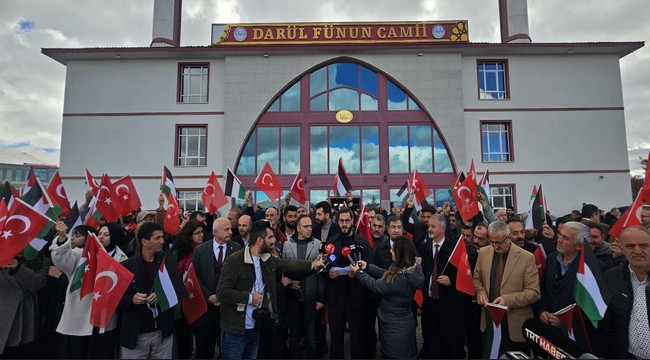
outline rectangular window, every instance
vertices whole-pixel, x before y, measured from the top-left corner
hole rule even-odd
[[[204,206],[201,200],[202,189],[198,191],[192,190],[177,190],[178,195],[178,199],[179,207],[183,208],[185,212],[186,211],[203,211]]]
[[[479,95],[479,99],[486,99],[490,100],[499,99],[509,99],[508,78],[508,69],[506,60],[478,60],[478,73]]]
[[[177,166],[206,166],[206,154],[207,148],[206,141],[207,125],[195,125],[193,126],[177,126],[177,141],[176,146],[177,150],[176,163]]]
[[[514,158],[512,148],[512,142],[511,121],[500,122],[494,121],[481,121],[481,134],[482,156],[483,162],[509,162],[514,161]]]
[[[178,102],[183,103],[208,103],[208,86],[209,64],[205,64],[179,64],[179,71]]]
[[[504,209],[509,206],[514,207],[514,201],[515,185],[513,184],[496,185],[490,184],[491,198],[491,204],[494,209]]]

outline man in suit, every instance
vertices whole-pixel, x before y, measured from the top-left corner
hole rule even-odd
[[[196,341],[196,359],[213,359],[215,354],[215,345],[219,344],[221,350],[220,337],[221,333],[220,320],[220,313],[221,301],[216,298],[216,290],[220,277],[223,263],[228,256],[241,249],[240,245],[231,241],[232,232],[230,220],[224,218],[217,218],[213,224],[214,240],[200,245],[195,248],[192,262],[209,310],[193,324]]]
[[[478,304],[487,306],[487,302],[507,306],[508,310],[502,323],[503,334],[499,354],[503,354],[507,351],[517,350],[529,353],[530,348],[525,341],[521,330],[524,320],[534,317],[532,305],[541,298],[538,275],[533,254],[516,246],[511,245],[509,228],[507,224],[499,221],[490,224],[488,228],[488,236],[492,246],[487,246],[480,249],[474,273],[474,281]],[[484,316],[482,316],[481,330],[485,331],[486,325]]]
[[[289,354],[291,358],[300,358],[300,340],[304,337],[305,349],[305,358],[312,359],[317,357],[316,339],[315,335],[316,321],[320,319],[320,314],[325,302],[325,279],[314,272],[303,279],[295,280],[303,277],[296,274],[287,273],[283,275],[282,282],[285,287],[289,325]],[[320,240],[315,239],[312,235],[312,220],[306,215],[302,215],[297,219],[296,235],[292,236],[285,244],[282,259],[315,260],[319,253]]]
[[[243,248],[249,243],[250,239],[250,232],[252,224],[252,219],[250,215],[244,214],[238,220],[238,229],[237,233],[232,236],[232,242],[239,244]]]
[[[420,244],[419,252],[422,257],[422,269],[425,275],[425,280],[423,289],[422,320],[422,329],[424,341],[422,357],[433,358],[465,359],[464,345],[464,327],[462,321],[458,321],[458,317],[463,311],[461,294],[456,290],[455,285],[457,270],[454,266],[446,266],[455,246],[457,240],[452,237],[446,236],[446,225],[445,216],[441,214],[432,214],[428,220],[428,236],[431,240]]]
[[[605,282],[612,291],[612,297],[604,319],[599,325],[599,329],[606,336],[607,358],[635,358],[646,359],[650,358],[650,347],[648,346],[650,338],[650,326],[648,320],[650,316],[650,287],[648,286],[650,277],[650,232],[642,227],[634,226],[622,231],[619,239],[622,251],[627,260],[626,265],[610,269],[603,274]]]

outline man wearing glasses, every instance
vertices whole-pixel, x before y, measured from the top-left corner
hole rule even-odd
[[[295,280],[304,277],[297,274],[285,273],[282,277],[282,283],[286,289],[287,309],[289,320],[289,346],[290,358],[305,358],[310,359],[317,358],[315,333],[316,321],[320,318],[320,314],[325,302],[325,278],[313,272],[301,280]],[[282,258],[314,261],[319,253],[319,248],[321,241],[312,237],[312,222],[310,217],[306,215],[301,215],[296,222],[296,233],[285,243]],[[305,347],[305,356],[300,356],[300,339],[304,337]]]
[[[522,351],[530,354],[530,348],[523,337],[521,329],[524,321],[533,317],[533,310],[531,305],[537,302],[541,297],[538,276],[533,254],[516,246],[511,246],[510,229],[506,223],[498,221],[490,224],[488,228],[488,237],[491,242],[491,246],[486,246],[480,249],[474,273],[474,282],[476,290],[477,301],[479,305],[487,306],[487,302],[507,306],[507,312],[502,322],[502,337],[499,356],[508,351]],[[484,313],[481,322],[481,328],[484,332],[486,327]]]

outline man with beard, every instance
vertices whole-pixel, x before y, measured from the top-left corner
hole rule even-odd
[[[298,208],[294,205],[286,205],[283,210],[283,223],[279,227],[286,237],[288,239],[296,233],[297,213]]]
[[[328,314],[330,329],[330,358],[344,358],[344,339],[346,321],[349,327],[351,345],[351,358],[368,358],[370,352],[366,343],[366,328],[367,318],[364,310],[367,305],[369,293],[366,287],[359,283],[350,269],[350,260],[342,254],[342,248],[353,245],[363,247],[361,255],[362,260],[371,262],[370,257],[370,249],[368,241],[361,236],[355,233],[353,225],[354,217],[350,208],[340,208],[338,216],[338,224],[340,228],[340,233],[338,237],[328,239],[327,243],[334,245],[337,258],[327,276],[327,292]]]
[[[282,273],[293,273],[306,275],[313,269],[321,268],[325,265],[319,257],[313,261],[281,259],[271,255],[273,246],[276,242],[275,233],[267,221],[255,221],[251,229],[251,241],[247,247],[235,253],[226,259],[223,266],[220,280],[217,289],[217,298],[222,302],[221,317],[222,334],[221,332],[222,358],[227,359],[257,358],[261,329],[264,322],[268,323],[273,321],[271,317],[265,321],[260,317],[264,312],[261,307],[274,314],[277,310],[276,287],[276,276]]]
[[[306,359],[313,359],[317,357],[316,339],[315,335],[316,321],[320,318],[320,314],[325,302],[325,279],[314,272],[301,280],[295,280],[297,277],[290,273],[285,273],[282,280],[285,290],[287,302],[287,310],[289,321],[289,358],[300,358],[300,340],[304,338]],[[315,260],[318,255],[318,251],[321,241],[312,237],[312,220],[306,215],[301,215],[297,221],[297,234],[291,237],[285,244],[282,258],[287,259]]]
[[[316,204],[315,217],[315,225],[312,232],[312,236],[324,242],[331,238],[338,237],[340,230],[337,224],[331,221],[331,208],[330,204],[326,201],[322,201]]]
[[[436,213],[435,208],[428,205],[423,205],[419,213],[416,223],[410,223],[410,218],[413,211],[414,203],[413,194],[409,194],[406,204],[405,210],[403,212],[400,216],[404,229],[413,235],[413,240],[417,249],[422,242],[432,241],[428,236],[428,227],[431,216]]]
[[[532,253],[534,253],[537,248],[537,244],[535,243],[534,239],[526,239],[526,232],[524,229],[524,224],[520,221],[514,218],[509,218],[506,222],[510,230],[510,237],[512,242],[516,245]]]
[[[243,248],[249,243],[250,239],[250,232],[252,224],[252,219],[249,215],[245,214],[240,217],[238,221],[238,225],[237,234],[232,236],[232,242],[239,244]]]

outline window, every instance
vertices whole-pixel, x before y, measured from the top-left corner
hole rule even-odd
[[[514,184],[502,185],[494,185],[490,184],[491,200],[492,207],[496,209],[498,208],[503,209],[507,207],[514,207],[514,193],[515,188]]]
[[[208,103],[208,86],[209,64],[179,64],[179,93],[178,102],[185,103]]]
[[[317,70],[309,75],[310,93],[310,111],[330,111],[347,110],[354,111],[358,110],[373,111],[378,111],[378,82],[377,73],[362,66],[350,63],[335,63]]]
[[[267,161],[277,175],[297,174],[300,170],[300,127],[258,127],[251,135],[246,144],[236,171],[237,175],[252,175],[260,171]]]
[[[198,191],[190,190],[180,190],[176,192],[179,194],[177,199],[180,207],[184,209],[184,211],[204,211],[204,206],[201,199],[202,190]]]
[[[416,169],[422,173],[443,172],[452,172],[452,168],[449,156],[445,148],[437,131],[433,126],[427,124],[425,125],[392,125],[388,127],[388,141],[389,171],[392,173],[411,173]]]
[[[479,99],[509,99],[508,85],[508,76],[507,61],[503,60],[492,60],[488,61],[482,60],[478,60],[478,67]]]
[[[392,82],[387,80],[387,95],[388,105],[387,103],[388,110],[419,110],[419,108],[413,99],[407,96],[407,94],[396,85]]]
[[[511,144],[512,140],[511,127],[511,122],[501,122],[481,121],[481,133],[482,155],[483,162],[508,162],[514,160]]]
[[[177,126],[177,157],[176,166],[206,166],[206,134],[207,126]]]
[[[273,112],[279,112],[300,111],[300,82],[297,82],[282,94],[271,106],[268,111]]]

